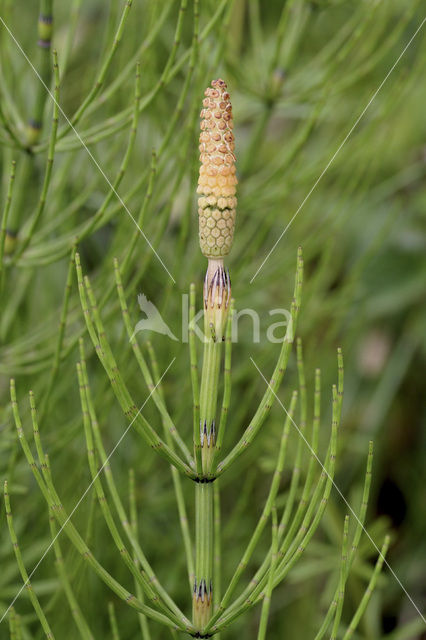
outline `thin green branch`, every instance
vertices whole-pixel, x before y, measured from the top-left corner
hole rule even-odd
[[[68,22],[69,26],[65,36],[65,40],[62,53],[61,61],[60,79],[62,80],[67,71],[71,50],[75,40],[75,37],[82,0],[73,0],[70,9],[69,18]]]
[[[263,600],[257,640],[265,640],[270,608],[271,597],[273,589],[273,583],[276,565],[278,558],[278,536],[277,515],[276,508],[272,507],[272,533],[271,556],[271,561],[268,576],[268,581],[265,595]]]
[[[10,640],[17,640],[16,618],[16,613],[14,608],[13,605],[10,609],[8,618],[9,622],[9,626]]]
[[[356,526],[348,556],[348,560],[346,566],[345,582],[347,580],[350,570],[356,555],[364,526],[368,504],[369,494],[371,482],[373,455],[373,444],[370,440],[369,446],[362,499],[359,510],[359,514],[356,518]],[[322,624],[314,640],[322,640],[328,628],[335,610],[338,596],[338,586]]]
[[[115,116],[108,119],[108,128],[104,123],[96,125],[90,129],[80,133],[80,137],[84,140],[86,145],[93,144],[113,135],[125,128],[130,118],[130,109],[127,107]],[[190,47],[170,69],[167,75],[163,80],[158,82],[150,92],[142,99],[140,107],[141,112],[147,109],[151,104],[161,89],[164,89],[178,73],[184,65],[187,60],[192,56],[193,46]],[[202,31],[198,39],[198,46],[207,39],[225,9],[230,9],[233,3],[228,0],[221,0],[214,15]],[[79,148],[81,144],[79,141],[73,141],[66,149]],[[44,145],[39,145],[36,150],[41,150]],[[62,144],[59,149],[64,150]],[[191,70],[191,65],[189,65],[189,73]],[[183,90],[185,90],[185,84]]]
[[[317,461],[317,453],[320,417],[320,372],[317,368],[315,382],[314,413],[311,442],[311,454],[302,494],[291,522],[290,519],[298,490],[301,471],[302,449],[304,444],[303,439],[299,437],[287,500],[278,528],[279,544],[283,553],[288,549],[296,534],[298,528],[307,509]],[[230,607],[230,609],[238,606],[248,598],[255,585],[258,584],[267,571],[270,561],[269,551],[263,562],[243,592]]]
[[[223,440],[224,439],[232,388],[231,381],[232,344],[232,331],[234,316],[234,299],[231,299],[230,304],[225,337],[225,353],[223,379],[223,397],[216,443],[212,465],[214,470],[217,456],[220,454],[222,448]]]
[[[336,640],[339,628],[343,607],[346,580],[348,575],[347,567],[348,563],[348,537],[349,515],[346,515],[344,523],[341,563],[336,605],[335,610],[335,615],[330,640]]]
[[[115,613],[115,609],[113,603],[109,601],[108,606],[108,611],[111,630],[112,636],[112,640],[120,640],[120,637],[119,630]]]
[[[218,464],[217,471],[217,475],[222,474],[245,450],[252,442],[262,426],[270,410],[277,391],[280,385],[286,369],[296,329],[297,321],[301,300],[301,293],[303,274],[303,262],[301,249],[299,248],[293,301],[291,307],[291,321],[284,339],[279,357],[272,376],[262,399],[249,425],[245,430],[239,441],[225,459]]]
[[[52,631],[30,581],[30,578],[25,567],[14,528],[9,495],[8,490],[8,484],[6,480],[4,483],[4,497],[7,521],[10,537],[21,576],[35,612],[40,622],[46,637],[51,640],[54,640],[54,636]]]
[[[44,401],[40,413],[40,421],[42,422],[44,417],[47,413],[53,388],[59,369],[68,314],[71,293],[72,283],[75,266],[75,259],[76,247],[74,244],[70,257],[61,311],[58,334],[55,350],[53,357],[49,378],[44,396]]]
[[[210,623],[211,625],[220,618],[227,608],[231,598],[245,569],[246,569],[265,527],[267,523],[279,489],[280,481],[284,466],[289,432],[290,431],[291,421],[295,411],[298,396],[297,391],[293,392],[288,414],[284,422],[278,455],[274,472],[271,482],[269,492],[262,512],[257,524],[244,553],[240,560],[217,610]]]
[[[19,149],[23,148],[23,144],[20,139],[18,134],[14,126],[7,116],[5,112],[3,107],[4,103],[4,97],[2,89],[0,89],[0,121],[2,124],[9,137],[10,142]]]
[[[94,640],[94,636],[83,614],[73,591],[65,566],[61,548],[58,538],[58,532],[56,524],[56,519],[53,513],[50,513],[49,517],[50,529],[56,561],[56,568],[62,588],[65,594],[74,621],[83,640]]]
[[[133,560],[120,535],[104,493],[101,482],[99,477],[100,473],[97,466],[96,453],[93,442],[91,424],[89,423],[96,420],[92,403],[90,399],[90,393],[86,378],[83,374],[81,364],[77,363],[77,368],[83,417],[83,421],[86,441],[89,465],[93,485],[94,485],[103,516],[120,556],[134,578],[138,582],[153,605],[159,607],[165,615],[167,615],[179,625],[179,619],[169,611],[164,603],[152,587],[145,573],[139,571]]]
[[[190,590],[192,590],[195,577],[193,554],[193,544],[189,528],[187,514],[181,480],[179,473],[175,467],[171,466],[171,470],[176,500],[182,537],[184,544],[186,561]],[[154,349],[149,341],[147,345],[156,386],[165,405],[164,393],[161,382],[161,378]],[[173,441],[169,429],[167,421],[163,418],[163,424],[165,439],[169,447],[173,448]]]
[[[138,527],[137,510],[134,471],[131,467],[129,470],[129,501],[130,521],[130,525],[133,537],[136,541],[138,538]],[[151,640],[151,636],[148,623],[148,619],[142,613],[138,613],[138,617],[141,629],[142,637],[143,640]],[[138,598],[142,601],[144,601],[144,596],[143,591],[140,586],[139,581],[135,580],[135,588]],[[138,555],[135,549],[133,551],[133,560],[136,566],[140,566]]]
[[[366,609],[377,582],[378,577],[381,571],[388,549],[390,541],[390,536],[386,536],[378,557],[374,570],[366,590],[356,612],[353,617],[351,622],[344,635],[342,640],[350,640],[358,625],[360,620]]]
[[[131,124],[127,146],[117,175],[109,190],[107,195],[95,215],[89,221],[78,237],[78,242],[84,238],[90,236],[94,229],[97,228],[105,213],[109,204],[117,195],[117,191],[122,181],[129,164],[136,138],[139,118],[139,107],[141,94],[140,91],[141,80],[140,63],[136,63],[136,71],[134,95],[134,101],[133,116]]]
[[[126,602],[129,606],[162,624],[176,629],[175,623],[168,617],[141,602],[116,580],[112,576],[96,559],[91,551],[72,523],[71,518],[84,496],[79,501],[70,514],[66,512],[53,484],[47,457],[44,453],[40,443],[36,441],[42,473],[41,475],[35,462],[23,430],[18,408],[14,381],[11,379],[11,400],[18,436],[29,465],[38,484],[52,512],[55,516],[60,526],[60,532],[64,531],[81,556],[109,588],[121,599]]]
[[[152,198],[155,181],[157,174],[157,154],[153,148],[151,156],[151,162],[147,188],[142,203],[139,213],[136,220],[137,222],[137,227],[134,231],[128,247],[126,247],[126,251],[122,261],[122,264],[120,268],[120,274],[125,273],[128,269],[136,245],[141,235],[139,229],[143,229],[145,226],[145,217],[148,206]]]
[[[274,587],[284,579],[292,567],[302,554],[318,526],[326,506],[333,483],[337,442],[337,433],[341,410],[341,400],[338,393],[337,387],[333,386],[333,408],[331,436],[325,463],[322,467],[320,478],[317,483],[310,503],[298,532],[289,539],[280,544],[279,551],[279,560],[275,572]],[[267,566],[264,561],[262,575],[257,579],[252,580],[245,592],[229,607],[214,626],[209,625],[207,629],[215,631],[223,628],[264,596],[264,589],[267,583]]]
[[[81,361],[78,366],[79,384],[82,403],[85,430],[89,459],[89,464],[100,504],[105,520],[123,559],[130,571],[153,603],[168,608],[175,620],[183,622],[186,626],[189,622],[160,583],[135,537],[130,523],[119,496],[112,474],[109,463],[110,456],[106,456],[100,435],[98,423],[91,396],[85,361],[82,340],[80,346]],[[143,572],[139,573],[124,544],[113,520],[112,514],[104,494],[95,462],[95,451],[92,438],[92,429],[95,439],[97,451],[102,463],[101,469],[105,471],[107,482],[116,510],[139,563],[143,567]]]
[[[132,3],[132,0],[126,0],[122,13],[119,24],[109,51],[105,59],[102,64],[101,68],[95,83],[90,91],[80,106],[70,120],[59,133],[58,140],[63,138],[70,128],[76,126],[84,114],[88,107],[94,100],[104,84],[105,78],[122,38],[125,26]]]
[[[8,233],[8,219],[12,201],[15,178],[16,161],[12,160],[11,169],[8,186],[7,194],[2,216],[0,234],[0,293],[3,285],[4,254],[9,254],[12,248],[7,246],[8,243],[14,245],[15,237]]]
[[[173,439],[175,443],[179,448],[190,466],[194,466],[194,461],[186,445],[180,436],[171,418],[159,389],[159,379],[155,385],[150,372],[137,340],[134,328],[131,324],[118,264],[118,260],[114,259],[114,266],[116,283],[123,319],[128,337],[132,348],[148,389],[162,418],[164,426],[167,432]],[[167,446],[171,447],[171,443],[167,442]]]
[[[57,54],[56,50],[53,50],[54,90],[53,116],[47,155],[45,173],[39,201],[36,209],[32,217],[24,228],[23,237],[18,249],[13,257],[13,264],[15,264],[30,243],[36,227],[43,214],[45,208],[49,186],[51,181],[53,164],[55,155],[55,149],[56,145],[59,113],[59,71]]]
[[[83,276],[78,252],[75,258],[80,299],[88,331],[98,356],[110,380],[112,387],[126,417],[146,442],[150,446],[160,455],[184,474],[190,477],[195,477],[194,471],[173,451],[166,444],[143,416],[141,412],[143,406],[138,410],[122,378],[111,350],[106,338],[105,332],[87,275],[83,280]],[[90,301],[91,308],[89,310],[87,295]]]

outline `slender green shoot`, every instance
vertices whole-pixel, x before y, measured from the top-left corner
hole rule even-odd
[[[278,534],[277,515],[276,508],[272,507],[272,535],[271,556],[271,560],[266,591],[263,598],[260,622],[258,631],[257,640],[265,640],[268,620],[269,616],[272,591],[273,591],[273,584],[275,569],[278,558]]]
[[[386,536],[378,557],[376,564],[369,582],[362,599],[343,637],[343,640],[349,640],[351,639],[358,625],[360,620],[366,609],[376,585],[377,580],[382,568],[388,549],[390,541],[390,536]]]
[[[35,592],[24,564],[13,524],[13,520],[10,501],[10,497],[8,491],[8,484],[6,480],[4,483],[4,497],[9,534],[14,551],[16,559],[23,582],[35,612],[40,622],[46,637],[50,640],[54,640],[54,636]]]

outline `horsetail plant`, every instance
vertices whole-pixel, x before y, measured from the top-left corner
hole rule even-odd
[[[233,238],[236,208],[235,188],[236,184],[232,108],[225,82],[219,78],[205,91],[204,108],[201,112],[200,157],[201,164],[198,185],[199,240],[202,252],[208,260],[203,292],[204,314],[204,349],[199,401],[199,421],[194,421],[194,451],[197,473],[195,492],[196,530],[196,554],[195,577],[193,589],[193,624],[201,631],[212,616],[214,539],[213,492],[213,482],[215,478],[216,424],[217,401],[222,349],[231,297],[230,273],[224,270],[223,257],[229,253]],[[225,428],[224,419],[219,426],[219,434]]]
[[[330,435],[323,465],[320,461],[318,447],[321,416],[321,372],[316,370],[311,430],[308,434],[308,401],[301,340],[297,339],[298,390],[294,390],[285,417],[273,474],[264,508],[223,595],[221,589],[221,557],[220,478],[251,445],[267,418],[285,373],[295,337],[301,300],[303,259],[299,248],[290,322],[278,358],[259,405],[238,441],[224,457],[222,453],[231,394],[231,371],[233,304],[229,271],[223,266],[233,242],[237,200],[232,109],[225,81],[218,79],[205,91],[200,136],[200,167],[198,187],[199,240],[202,253],[208,261],[203,290],[204,331],[202,371],[199,377],[195,337],[196,285],[190,287],[189,351],[193,406],[193,452],[182,437],[168,409],[162,381],[173,361],[160,373],[153,344],[147,343],[148,360],[135,335],[127,305],[121,267],[115,259],[115,280],[126,333],[150,395],[138,408],[121,372],[108,339],[94,291],[88,276],[83,274],[80,255],[73,250],[70,270],[75,263],[80,301],[89,337],[129,425],[109,456],[104,446],[89,379],[84,342],[81,337],[77,374],[90,475],[100,510],[118,553],[135,584],[134,594],[103,567],[71,520],[76,507],[68,514],[56,489],[48,457],[41,440],[34,395],[30,391],[30,406],[37,460],[35,460],[21,421],[13,379],[11,383],[11,400],[19,441],[49,508],[52,543],[58,564],[58,576],[82,639],[94,637],[62,565],[63,556],[58,537],[63,530],[84,560],[114,593],[138,613],[143,640],[150,639],[150,620],[168,627],[172,637],[182,631],[197,639],[217,636],[237,618],[257,604],[261,604],[258,640],[266,638],[271,595],[304,553],[320,523],[334,482],[338,435],[343,397],[343,358],[340,348],[337,355],[338,379],[331,392],[332,413]],[[126,508],[108,461],[131,426],[147,444],[170,465],[188,571],[188,602],[192,597],[192,617],[186,614],[167,591],[148,560],[138,535],[134,471],[129,472],[130,505]],[[341,556],[335,594],[315,639],[321,640],[330,629],[332,640],[342,633],[341,619],[345,587],[364,526],[371,479],[372,449],[370,444],[361,507],[351,536],[349,515],[344,520]],[[21,575],[46,638],[54,638],[52,629],[34,591],[18,545],[6,483],[5,502],[10,534]],[[235,593],[269,522],[272,542],[252,578],[246,582],[239,596]],[[364,597],[343,638],[350,639],[366,606],[382,566],[388,543],[386,539]],[[189,525],[182,484],[186,477],[195,483],[195,537]],[[292,431],[299,434],[287,492],[281,491],[281,477],[288,458],[287,444]],[[163,435],[144,415],[145,404],[151,397],[159,414]],[[119,623],[112,603],[108,610],[113,637],[119,637]],[[9,617],[12,638],[19,619],[12,607]],[[306,474],[302,483],[302,459],[307,459]],[[219,412],[219,388],[224,388]],[[310,454],[306,457],[304,448],[307,444]]]

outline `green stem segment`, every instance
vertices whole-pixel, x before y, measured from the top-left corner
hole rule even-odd
[[[37,81],[32,115],[28,122],[27,133],[27,144],[31,147],[39,140],[43,122],[43,114],[47,96],[46,86],[50,87],[51,71],[51,52],[50,54],[52,36],[53,18],[52,10],[53,0],[41,0],[40,5],[40,11],[38,21],[38,37],[39,57],[38,72],[40,77]]]
[[[204,349],[199,401],[199,425],[194,424],[194,436],[195,458],[201,460],[202,474],[197,476],[195,495],[196,533],[196,556],[195,577],[193,591],[193,625],[201,633],[208,623],[213,613],[213,570],[214,548],[214,496],[213,483],[215,475],[216,419],[217,401],[223,342],[225,335],[225,330],[230,300],[230,287],[229,276],[224,269],[222,260],[209,260],[204,289]]]
[[[204,346],[204,354],[200,395],[200,440],[198,445],[201,451],[202,476],[196,484],[195,491],[196,537],[196,556],[195,577],[193,591],[193,623],[195,628],[201,631],[211,618],[213,605],[212,598],[213,583],[212,579],[214,548],[213,485],[211,476],[215,445],[215,418],[217,401],[218,383],[220,367],[221,343],[210,336]]]
[[[218,390],[218,382],[220,370],[222,342],[211,338],[205,343],[200,394],[200,421],[199,425],[200,433],[200,442],[202,466],[203,475],[210,478],[212,474],[212,468],[216,439],[216,414]]]
[[[193,624],[196,629],[202,630],[208,622],[212,614],[212,600],[213,584],[212,579],[214,546],[213,537],[214,526],[213,513],[213,482],[201,483],[196,483],[195,496],[196,518],[196,577],[194,582],[193,599]]]

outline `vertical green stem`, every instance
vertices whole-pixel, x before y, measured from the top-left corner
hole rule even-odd
[[[218,481],[213,484],[214,508],[214,551],[213,574],[214,591],[213,596],[213,602],[214,610],[216,611],[220,604],[221,592],[221,525],[220,502],[220,493]]]
[[[206,477],[211,475],[215,445],[216,433],[216,413],[218,390],[218,382],[221,358],[222,341],[215,338],[209,337],[204,346],[204,354],[201,381],[200,398],[200,441],[203,473]]]
[[[209,260],[204,287],[204,344],[203,363],[200,388],[199,433],[195,434],[194,441],[197,455],[197,448],[201,449],[201,462],[202,474],[196,477],[195,506],[196,530],[196,561],[193,600],[193,625],[201,633],[213,615],[213,569],[215,548],[214,541],[214,499],[213,483],[215,479],[216,415],[222,348],[222,342],[225,338],[225,331],[230,295],[230,279],[223,267],[223,260]],[[218,575],[217,564],[221,559],[215,558],[215,574]],[[196,431],[199,425],[195,425]]]
[[[32,115],[28,122],[27,133],[27,145],[32,146],[39,140],[43,122],[43,112],[47,96],[47,92],[45,87],[50,85],[51,71],[51,56],[50,52],[52,35],[53,16],[52,12],[53,4],[53,0],[40,0],[40,11],[38,21],[38,34],[39,60],[38,71],[41,78],[42,82],[37,79]]]
[[[210,618],[212,613],[212,591],[213,587],[212,580],[214,545],[214,538],[213,533],[214,529],[213,518],[213,482],[200,482],[196,484],[195,495],[196,523],[196,563],[193,599],[193,623],[196,629],[201,631],[205,626]]]
[[[191,284],[190,291],[189,326],[188,338],[189,342],[190,363],[191,369],[191,380],[193,399],[193,430],[194,452],[194,457],[197,474],[201,473],[201,456],[200,421],[200,395],[198,369],[194,327],[195,309],[195,299],[196,295],[195,288],[195,284]]]
[[[108,609],[110,624],[112,635],[112,639],[115,640],[120,640],[120,637],[118,627],[117,620],[113,603],[109,601],[108,605]]]
[[[1,221],[0,236],[0,291],[2,290],[3,278],[3,263],[4,255],[9,253],[13,250],[13,246],[15,242],[15,236],[8,231],[8,218],[12,200],[14,180],[15,180],[15,172],[16,162],[12,161],[11,171],[9,181],[5,205]]]

